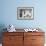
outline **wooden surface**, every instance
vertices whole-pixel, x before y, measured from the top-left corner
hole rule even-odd
[[[8,33],[7,31],[5,34],[4,32],[3,41],[3,46],[22,46],[23,44],[23,33],[18,33],[16,32],[12,33],[14,32],[9,33],[11,32]]]
[[[44,33],[42,32],[35,32],[29,33],[31,32],[27,33],[29,32],[25,33],[24,34],[24,46],[44,46]]]
[[[44,32],[3,32],[3,40],[2,45],[5,46],[44,46]]]

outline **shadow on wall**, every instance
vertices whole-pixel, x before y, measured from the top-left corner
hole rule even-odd
[[[2,36],[4,35],[1,33],[7,31],[3,29],[6,28],[4,24],[0,24],[0,43],[2,43]]]

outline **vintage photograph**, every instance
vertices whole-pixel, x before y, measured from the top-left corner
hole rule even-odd
[[[34,7],[18,7],[17,10],[17,19],[24,20],[29,20],[27,19],[32,20],[34,19]]]

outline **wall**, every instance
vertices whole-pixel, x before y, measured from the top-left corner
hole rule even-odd
[[[6,26],[10,24],[16,25],[14,26],[17,28],[24,28],[35,27],[39,27],[39,26],[44,28],[45,30],[46,26],[45,23],[46,25],[46,20],[45,22],[46,18],[46,11],[45,13],[46,9],[46,5],[44,4],[46,4],[46,0],[42,1],[44,0],[1,0],[1,11],[0,20],[0,24],[4,24]],[[17,7],[24,7],[22,6],[29,7],[34,7],[34,20],[17,20]]]

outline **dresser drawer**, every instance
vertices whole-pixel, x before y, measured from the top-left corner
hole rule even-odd
[[[19,42],[23,41],[23,36],[4,36],[3,39],[3,43],[7,43],[6,44],[10,43],[14,43],[19,41]]]
[[[23,32],[4,32],[3,35],[8,36],[23,36]]]
[[[17,46],[14,44],[4,44],[1,46]]]
[[[18,43],[20,44],[16,43],[18,44],[14,43],[10,44],[11,43],[6,44],[2,43],[4,44],[1,46],[23,46],[23,43]]]
[[[44,36],[32,36],[32,43],[35,44],[43,44],[44,42]]]
[[[44,44],[31,44],[31,46],[44,46]]]
[[[35,36],[42,36],[40,35],[44,36],[46,34],[43,32],[26,32],[25,31],[24,36],[32,36],[30,35]]]

